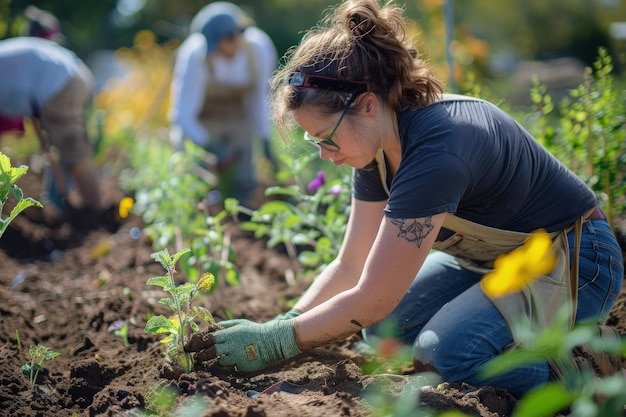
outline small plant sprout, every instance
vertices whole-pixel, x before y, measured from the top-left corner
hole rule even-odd
[[[3,219],[0,215],[0,237],[1,237],[11,221],[15,219],[22,211],[31,206],[43,207],[40,202],[30,197],[24,198],[22,190],[15,183],[19,178],[27,172],[28,166],[23,165],[18,167],[12,167],[10,159],[8,156],[0,152],[0,212],[11,195],[17,200],[17,204],[11,211],[8,217]]]
[[[37,344],[36,346],[31,345],[29,351],[30,363],[24,364],[22,367],[22,372],[29,381],[32,390],[35,386],[38,374],[44,369],[43,364],[44,360],[50,360],[60,355],[60,352],[53,351],[41,344]]]
[[[216,323],[211,313],[205,308],[191,305],[193,299],[198,291],[209,291],[215,283],[215,277],[210,273],[204,273],[196,283],[187,282],[177,286],[174,279],[176,264],[179,258],[191,250],[185,248],[171,256],[167,249],[151,254],[153,259],[160,263],[167,272],[168,275],[150,278],[145,284],[158,286],[170,294],[170,298],[162,298],[158,301],[172,310],[174,314],[168,318],[162,315],[154,316],[149,319],[144,330],[149,333],[169,333],[169,336],[160,341],[167,344],[167,355],[173,363],[182,367],[187,373],[193,369],[193,358],[191,354],[184,351],[184,347],[190,339],[192,334],[199,330],[199,325],[195,322],[196,318],[211,324]]]

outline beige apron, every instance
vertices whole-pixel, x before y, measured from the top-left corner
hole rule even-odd
[[[574,325],[576,311],[578,280],[578,252],[584,219],[591,214],[593,208],[576,221],[572,228],[550,234],[553,242],[552,248],[557,256],[557,263],[554,269],[549,275],[543,276],[526,286],[523,290],[505,297],[498,298],[487,296],[503,315],[513,334],[514,344],[527,347],[529,334],[522,329],[529,328],[536,332],[561,322],[567,331]],[[442,226],[454,233],[450,237],[433,245],[433,249],[445,252],[455,257],[462,266],[478,273],[486,273],[492,270],[493,261],[499,256],[507,253],[523,245],[529,234],[504,230],[481,225],[461,218],[451,213],[447,213]],[[381,149],[376,157],[383,186],[388,195],[387,174],[383,153]],[[575,246],[576,250],[571,259],[571,266],[567,234],[573,227],[576,232]],[[479,100],[469,97],[451,95],[444,95],[443,100]],[[557,319],[563,308],[567,308],[568,319],[559,321]],[[520,327],[520,322],[526,322]]]
[[[245,204],[257,186],[256,170],[253,157],[254,124],[251,113],[248,108],[247,97],[255,87],[257,70],[251,45],[244,43],[248,56],[249,67],[248,84],[244,85],[226,85],[214,82],[214,61],[209,57],[206,62],[206,69],[209,74],[209,81],[206,88],[204,103],[198,119],[203,126],[210,132],[211,140],[207,150],[217,156],[220,187],[227,197],[234,197]]]

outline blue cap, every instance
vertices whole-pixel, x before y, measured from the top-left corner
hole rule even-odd
[[[212,54],[216,49],[218,44],[224,37],[237,32],[241,32],[241,30],[237,24],[234,17],[231,14],[221,13],[220,14],[216,14],[210,17],[202,27],[201,32],[205,37],[207,41],[207,53]]]

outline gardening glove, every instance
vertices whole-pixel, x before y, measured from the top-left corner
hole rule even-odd
[[[281,320],[287,320],[298,317],[302,314],[302,312],[296,309],[292,309],[284,313],[280,314],[273,318],[268,322],[271,322]]]
[[[218,358],[219,365],[226,366],[233,366],[240,372],[252,372],[264,369],[275,362],[293,357],[301,352],[295,342],[293,327],[293,320],[282,320],[261,324],[245,320],[230,320],[218,324],[226,329],[208,333],[204,332],[195,333],[185,347],[186,352],[196,352],[195,359],[199,361],[206,361]]]

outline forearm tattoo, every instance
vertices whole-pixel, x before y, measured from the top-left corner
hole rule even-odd
[[[433,229],[434,227],[431,222],[432,216],[424,217],[422,222],[415,219],[391,219],[392,224],[398,227],[399,231],[397,236],[411,242],[415,243],[418,248],[421,246],[424,240]]]

